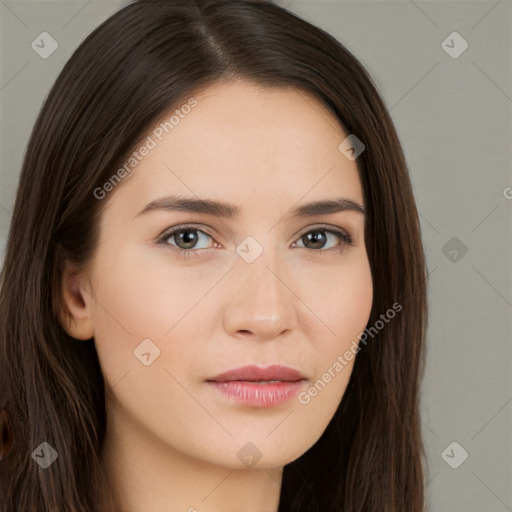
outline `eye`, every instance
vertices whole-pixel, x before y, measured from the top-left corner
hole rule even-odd
[[[321,252],[342,251],[345,245],[353,245],[353,241],[351,236],[346,231],[336,228],[320,226],[313,229],[310,229],[299,237],[299,241],[302,241],[305,247],[311,249]],[[335,242],[338,241],[338,243],[325,249],[325,245],[328,239],[327,235],[331,235]],[[297,244],[293,244],[296,248]]]
[[[193,225],[174,227],[164,233],[157,243],[170,247],[178,256],[189,257],[200,256],[203,252],[208,250],[208,247],[198,247],[203,237],[203,243],[209,238],[213,240],[213,236]],[[301,246],[294,242],[293,247],[310,249],[319,253],[330,253],[333,251],[341,252],[346,245],[353,245],[352,237],[345,231],[338,228],[319,226],[304,232],[297,241],[301,241],[305,245]],[[331,235],[335,245],[324,249],[328,239],[327,235]]]
[[[193,249],[200,252],[201,248],[196,246],[202,237],[198,234],[204,235],[205,238],[212,238],[212,236],[194,226],[182,226],[173,228],[165,233],[163,237],[160,241],[165,244],[168,244],[177,250],[180,255]],[[172,245],[168,240],[172,240],[176,243]]]

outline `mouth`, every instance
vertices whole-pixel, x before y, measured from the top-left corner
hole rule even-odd
[[[206,380],[207,384],[214,388],[235,403],[258,408],[267,408],[279,405],[289,400],[297,394],[307,380],[305,376],[299,371],[287,366],[275,365],[264,368],[252,365],[228,371]]]
[[[273,365],[266,367],[261,367],[254,365],[248,365],[230,370],[216,376],[207,381],[220,382],[240,381],[255,382],[296,382],[307,379],[302,373],[295,369],[287,366],[277,365]]]

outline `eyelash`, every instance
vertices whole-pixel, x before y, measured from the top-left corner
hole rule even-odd
[[[157,241],[157,243],[171,249],[177,256],[186,258],[197,257],[210,249],[184,249],[172,246],[166,241],[176,234],[183,231],[196,231],[201,232],[209,236],[213,239],[213,235],[201,229],[194,225],[181,225],[172,228],[164,233]],[[314,232],[322,232],[334,234],[339,239],[341,243],[335,247],[327,250],[321,249],[311,249],[309,250],[319,253],[323,253],[342,252],[344,245],[354,246],[354,242],[351,236],[344,230],[323,226],[318,226],[308,230],[299,235],[298,240],[309,233]]]

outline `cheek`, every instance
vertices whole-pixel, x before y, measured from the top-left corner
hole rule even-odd
[[[94,326],[96,346],[106,380],[113,385],[130,370],[142,366],[136,358],[140,346],[149,346],[152,358],[158,354],[158,350],[168,350],[172,344],[173,334],[177,332],[183,333],[182,329],[197,312],[199,304],[229,268],[208,269],[207,266],[191,266],[178,269],[166,260],[166,255],[163,251],[157,261],[150,259],[145,251],[125,248],[121,251],[105,251],[106,258],[98,258],[95,276]],[[149,339],[154,343],[157,349],[145,340]],[[201,328],[195,323],[195,328]],[[186,344],[192,347],[194,343]]]
[[[359,251],[353,253],[338,265],[334,265],[304,269],[301,273],[302,277],[300,282],[301,294],[310,311],[310,315],[315,321],[309,323],[309,337],[318,344],[319,353],[325,364],[327,358],[332,358],[333,354],[346,349],[350,344],[366,327],[371,311],[373,300],[373,285],[370,267],[366,254]]]
[[[369,263],[367,258],[358,257],[345,266],[341,265],[336,269],[332,268],[325,269],[325,273],[317,272],[316,282],[324,283],[324,287],[318,287],[302,295],[310,308],[320,318],[309,326],[308,336],[315,346],[316,358],[315,375],[308,389],[298,397],[299,403],[309,411],[305,420],[313,431],[317,424],[327,424],[334,414],[342,398],[349,381],[358,351],[359,337],[366,327],[370,316],[373,300],[373,285]]]

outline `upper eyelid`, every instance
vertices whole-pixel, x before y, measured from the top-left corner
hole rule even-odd
[[[193,224],[182,224],[167,228],[162,233],[158,238],[159,240],[167,238],[178,231],[188,229],[200,231],[214,238],[215,234],[209,231],[209,229],[202,225],[197,225]]]

